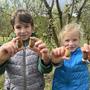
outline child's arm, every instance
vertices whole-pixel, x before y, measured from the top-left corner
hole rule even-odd
[[[38,63],[38,70],[42,73],[48,73],[52,71],[53,67],[51,63],[45,64],[42,59],[39,58]]]

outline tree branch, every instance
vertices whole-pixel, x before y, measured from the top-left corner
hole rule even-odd
[[[61,29],[63,26],[62,17],[62,13],[61,9],[59,5],[59,0],[56,0],[57,9],[59,14],[60,25]]]
[[[79,21],[81,16],[82,10],[88,0],[84,0],[84,1],[78,12],[77,21],[78,23]]]

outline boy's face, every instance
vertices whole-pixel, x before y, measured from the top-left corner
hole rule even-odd
[[[19,37],[23,40],[26,40],[31,36],[32,32],[32,28],[30,23],[26,23],[20,22],[22,23],[18,22],[15,22],[14,29],[14,31],[17,37]]]
[[[78,33],[75,33],[71,32],[66,34],[65,35],[62,42],[65,47],[70,49],[71,52],[75,51],[79,46],[80,42],[80,38]]]

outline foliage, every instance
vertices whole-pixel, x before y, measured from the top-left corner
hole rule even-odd
[[[9,7],[7,3],[6,3],[2,6],[0,16],[0,22],[1,20],[0,24],[0,28],[1,32],[0,31],[0,36],[10,36],[8,35],[12,32],[10,24],[10,14],[8,13],[9,11]]]
[[[1,88],[3,88],[4,80],[4,75],[0,75],[0,90],[4,90]]]
[[[81,20],[83,28],[84,33],[84,37],[87,41],[88,44],[90,44],[90,24],[89,26],[90,20],[90,0],[86,5],[83,11]]]
[[[89,42],[90,44],[90,24],[89,26],[90,18],[90,0],[70,0],[74,2],[67,4],[69,3],[65,4],[63,11],[62,9],[61,11],[61,7],[58,2],[60,0],[52,0],[53,2],[50,7],[47,2],[47,4],[46,7],[44,2],[49,0],[3,0],[1,1],[0,2],[0,37],[0,45],[12,39],[15,35],[12,31],[12,29],[10,23],[10,18],[13,11],[19,8],[27,9],[32,15],[34,19],[35,25],[35,31],[38,37],[42,39],[43,39],[44,43],[45,41],[47,45],[50,50],[55,47],[57,47],[55,36],[55,33],[57,37],[58,35],[58,34],[61,30],[64,25],[73,21],[78,21],[79,24],[80,22],[83,27],[84,35],[84,39],[86,39],[88,44]],[[46,78],[46,87],[48,87],[44,89],[49,90],[51,89],[49,88],[48,88],[51,83],[51,78],[48,79],[48,77],[47,75]],[[3,77],[1,76],[0,86],[2,87]],[[85,40],[82,40],[82,44],[84,41]],[[52,76],[52,73],[50,77],[49,75],[50,78]],[[51,24],[51,28],[49,27]],[[59,5],[59,7],[56,6]],[[57,1],[57,5],[56,2],[56,1]],[[53,32],[54,31],[56,32]]]
[[[10,16],[12,12],[16,9],[21,8],[27,9],[32,14],[35,19],[35,24],[37,31],[37,33],[40,37],[41,38],[49,44],[49,46],[54,47],[58,46],[57,45],[58,40],[57,39],[58,33],[61,31],[62,27],[70,21],[70,22],[74,21],[78,19],[78,14],[80,19],[80,23],[81,22],[81,18],[83,19],[82,21],[84,21],[83,17],[86,15],[82,16],[81,15],[85,9],[88,11],[86,12],[90,11],[89,9],[86,9],[90,7],[86,7],[86,6],[90,1],[84,0],[73,0],[72,2],[68,3],[66,3],[63,10],[61,10],[60,1],[58,0],[52,0],[52,4],[51,2],[49,6],[49,3],[47,3],[47,0],[21,0],[23,1],[19,0],[20,1],[16,0],[5,0],[5,2],[3,1],[4,2],[0,4],[0,13],[1,11],[0,16],[0,28],[1,32],[0,35],[5,36],[9,36],[11,32],[12,34],[12,29],[10,25]],[[49,27],[51,24],[52,23],[51,29],[49,29]],[[86,37],[87,32],[84,33],[86,33],[85,35]],[[76,15],[76,16],[74,15],[75,13]],[[52,21],[52,22],[49,21],[53,20]],[[45,4],[46,2],[46,6]],[[88,6],[90,6],[89,4]],[[80,16],[79,14],[80,12]],[[42,19],[43,17],[43,21]],[[85,20],[86,22],[86,19]],[[41,32],[38,32],[39,31]]]

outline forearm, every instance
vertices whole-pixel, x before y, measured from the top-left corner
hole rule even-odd
[[[39,58],[38,63],[38,70],[42,73],[48,73],[52,71],[52,66],[51,62],[50,62],[46,64],[43,60]]]
[[[63,64],[63,60],[57,60],[59,61],[53,60],[51,62],[54,67],[61,67]]]

